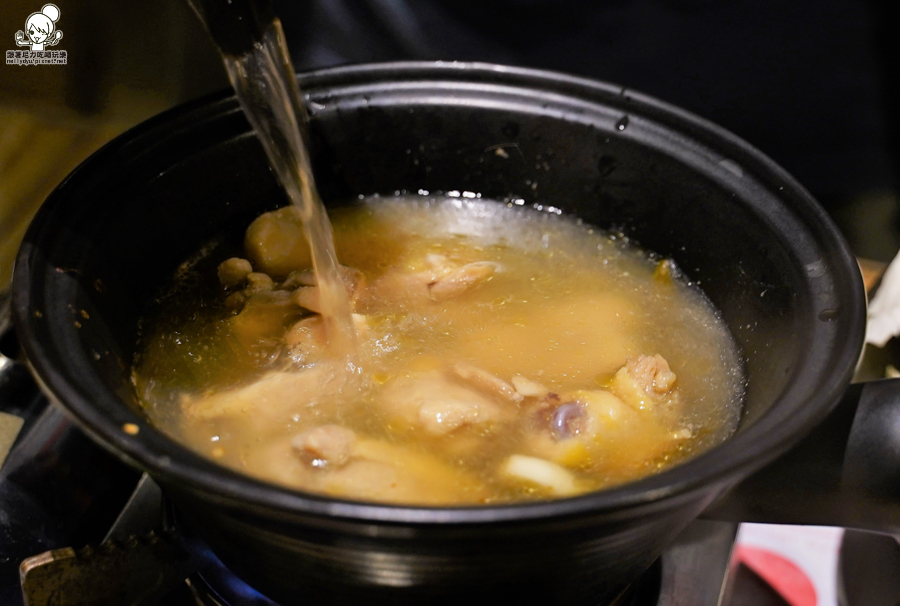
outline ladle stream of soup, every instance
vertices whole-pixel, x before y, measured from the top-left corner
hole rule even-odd
[[[175,438],[224,465],[256,477],[302,490],[356,499],[414,504],[483,504],[568,496],[612,486],[658,472],[720,443],[734,431],[739,417],[743,380],[736,346],[712,305],[680,275],[673,263],[642,250],[624,238],[554,214],[479,199],[401,197],[369,199],[331,212],[344,281],[351,295],[360,348],[355,380],[346,382],[344,365],[328,358],[314,275],[293,262],[292,250],[306,245],[291,207],[263,215],[249,227],[242,247],[226,240],[211,244],[183,266],[144,322],[133,374],[136,390],[151,420]]]

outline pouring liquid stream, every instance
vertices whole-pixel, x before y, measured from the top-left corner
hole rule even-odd
[[[307,125],[308,117],[290,60],[280,22],[276,19],[269,26],[262,37],[250,51],[238,56],[223,53],[223,61],[242,108],[264,147],[269,160],[292,203],[300,209],[304,233],[310,248],[330,350],[335,357],[347,360],[349,369],[355,368],[356,337],[347,291],[341,279],[333,238],[332,227],[317,190],[303,133]]]

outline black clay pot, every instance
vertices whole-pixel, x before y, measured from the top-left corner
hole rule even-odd
[[[845,392],[861,349],[865,316],[865,296],[855,260],[825,213],[792,178],[755,149],[720,128],[676,108],[620,87],[551,73],[479,64],[430,63],[373,65],[333,69],[300,76],[311,107],[313,154],[323,197],[333,202],[375,193],[469,190],[493,199],[522,198],[529,204],[552,205],[598,226],[620,228],[644,246],[675,259],[721,311],[742,351],[748,381],[743,419],[736,435],[724,444],[674,469],[615,489],[564,500],[501,507],[441,508],[389,506],[321,498],[249,479],[198,456],[154,429],[138,409],[129,376],[139,316],[181,263],[205,241],[287,201],[233,97],[223,96],[173,110],[126,133],[82,164],[48,199],[28,232],[16,263],[13,306],[19,336],[43,385],[93,437],[126,460],[150,472],[176,503],[184,525],[207,540],[224,562],[247,581],[280,603],[519,603],[598,604],[611,600],[652,562],[683,527],[744,478],[783,454],[826,418]],[[774,472],[754,477],[757,492],[718,506],[720,516],[803,520],[805,506],[816,522],[844,522],[877,486],[841,484],[841,466],[860,392],[856,388],[825,426],[835,453],[826,461],[794,453]],[[802,490],[798,478],[823,480],[819,505],[806,500],[797,507],[767,490]],[[898,525],[895,510],[876,499],[880,526]],[[128,422],[140,427],[136,436],[122,430]]]

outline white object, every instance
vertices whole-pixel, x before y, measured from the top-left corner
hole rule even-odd
[[[738,545],[760,548],[781,556],[795,564],[805,575],[814,587],[816,594],[816,606],[838,606],[837,582],[840,547],[844,532],[842,528],[807,526],[789,526],[741,523],[737,541]]]
[[[900,335],[900,260],[900,252],[897,256],[893,259],[884,274],[875,295],[869,304],[866,334],[866,343],[882,347],[894,336]]]
[[[525,481],[549,490],[554,494],[560,496],[572,495],[578,492],[574,477],[568,470],[557,464],[543,459],[522,455],[511,455],[500,468],[500,474],[515,481]]]

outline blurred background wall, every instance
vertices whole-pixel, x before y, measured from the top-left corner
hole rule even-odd
[[[892,40],[899,25],[887,3],[868,0],[419,0],[275,0],[298,69],[372,60],[423,59],[481,60],[559,70],[612,81],[680,105],[722,125],[756,145],[796,176],[832,212],[859,255],[888,260],[900,245],[897,230],[900,98],[900,54]],[[68,52],[67,66],[0,66],[0,289],[8,282],[13,254],[36,207],[65,175],[96,148],[133,125],[169,107],[228,85],[214,49],[184,0],[56,0],[62,14],[56,26],[65,33],[57,48]],[[39,11],[45,0],[3,0],[0,12],[0,49],[17,50],[14,37],[30,13]]]
[[[151,0],[146,2],[107,0],[55,0],[61,14],[56,26],[64,37],[54,49],[67,50],[67,65],[0,65],[0,290],[9,282],[15,252],[34,211],[65,175],[104,143],[138,123],[174,105],[229,85],[213,46],[184,0]],[[0,51],[23,50],[15,44],[15,31],[24,29],[29,14],[40,11],[46,0],[3,0],[0,4]]]

